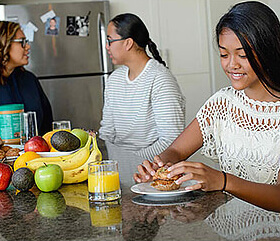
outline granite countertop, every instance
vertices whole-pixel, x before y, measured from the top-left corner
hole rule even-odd
[[[87,182],[69,185],[63,185],[57,192],[45,193],[41,192],[35,187],[28,192],[18,192],[11,188],[7,191],[0,192],[0,240],[120,240],[153,240],[157,241],[174,240],[274,240],[280,239],[280,217],[278,213],[270,212],[254,206],[221,192],[210,192],[206,193],[201,191],[189,192],[179,196],[159,198],[131,193],[130,188],[134,183],[131,177],[131,173],[135,172],[135,168],[129,171],[123,167],[120,171],[121,176],[122,196],[121,200],[104,203],[92,203],[88,202]],[[119,162],[125,157],[120,156]],[[120,163],[120,166],[125,166],[125,163]]]

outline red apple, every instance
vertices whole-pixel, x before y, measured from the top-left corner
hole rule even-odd
[[[0,163],[0,189],[1,191],[3,190],[7,190],[5,189],[9,186],[12,175],[12,170],[10,166],[8,164]]]
[[[38,136],[35,136],[33,137],[25,143],[24,147],[24,151],[27,152],[27,151],[40,152],[48,152],[50,151],[49,146],[46,141],[42,137]]]

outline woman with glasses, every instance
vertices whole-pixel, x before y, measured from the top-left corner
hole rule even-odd
[[[25,70],[23,66],[28,64],[30,46],[25,36],[18,23],[4,21],[0,21],[0,105],[13,104],[24,104],[24,111],[34,111],[36,112],[39,135],[42,135],[51,129],[52,119],[52,112],[50,104],[37,78],[30,72]]]
[[[100,131],[100,138],[106,141],[107,147],[113,145],[133,152],[134,154],[143,159],[151,159],[168,147],[184,128],[185,118],[185,99],[175,78],[167,68],[165,63],[160,56],[155,43],[150,39],[148,30],[140,18],[134,14],[126,13],[117,16],[110,20],[107,30],[107,43],[106,47],[113,64],[121,66],[113,72],[105,84],[105,100]],[[147,46],[152,56],[151,58],[146,51]]]
[[[189,191],[200,189],[204,191],[225,191],[239,198],[269,210],[280,211],[280,172],[280,67],[280,23],[275,13],[265,4],[255,1],[247,1],[235,5],[221,18],[216,27],[216,38],[220,53],[220,60],[222,68],[231,82],[231,86],[220,90],[211,97],[201,108],[193,121],[167,149],[155,158],[153,162],[144,161],[138,168],[139,173],[134,173],[134,179],[139,182],[148,182],[160,165],[176,163],[169,168],[170,172],[169,177],[180,174],[185,174],[175,182],[179,184],[192,179],[198,182],[185,188]],[[219,160],[221,171],[215,170],[201,163],[184,161],[201,147],[203,154],[210,158]]]

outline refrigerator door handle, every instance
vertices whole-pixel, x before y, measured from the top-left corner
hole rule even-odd
[[[109,72],[109,68],[108,64],[106,46],[106,37],[107,39],[105,23],[104,18],[104,14],[100,12],[98,15],[98,27],[99,45],[100,60],[102,71],[103,69],[103,73],[107,73]]]

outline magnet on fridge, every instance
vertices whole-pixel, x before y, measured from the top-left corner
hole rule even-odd
[[[38,28],[33,23],[29,21],[26,25],[22,25],[22,29],[26,37],[27,40],[28,38],[29,42],[33,42],[34,40],[34,32],[37,32],[38,30]]]
[[[51,18],[47,20],[45,27],[45,34],[48,35],[58,35],[59,31],[60,18],[56,16],[56,17]]]
[[[40,18],[43,23],[45,23],[50,19],[54,18],[56,15],[54,11],[52,10],[49,11],[41,16],[40,17]]]
[[[89,16],[91,12],[89,10],[89,13],[85,16],[67,16],[67,24],[66,29],[67,27],[66,34],[68,35],[72,35],[84,37],[89,36]]]

